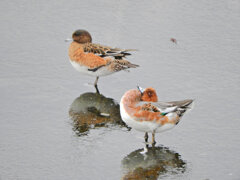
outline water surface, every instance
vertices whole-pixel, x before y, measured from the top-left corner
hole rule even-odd
[[[148,1],[78,1],[74,0],[66,1],[4,1],[0,2],[1,35],[0,72],[0,179],[112,179],[125,179],[145,177],[149,179],[163,179],[235,180],[239,179],[240,155],[239,107],[240,77],[239,72],[240,42],[240,3],[236,0],[190,1],[184,0],[180,2],[176,0]],[[156,136],[157,148],[144,156],[140,153],[144,146],[143,133],[128,129],[119,122],[118,103],[124,92],[137,86],[156,88],[160,99],[164,101],[181,100],[187,98],[195,98],[195,107],[190,113],[186,114],[176,128]],[[92,35],[94,42],[117,47],[139,49],[128,60],[141,66],[129,73],[123,72],[99,79],[99,87],[102,97],[96,97],[94,88],[86,84],[94,82],[94,78],[82,75],[73,69],[68,61],[67,51],[69,44],[63,40],[71,36],[72,32],[80,28],[87,29]],[[92,94],[97,100],[92,102],[92,107],[86,107],[87,102],[79,97],[84,94]],[[100,109],[98,101],[106,105]],[[169,40],[175,37],[177,44]]]

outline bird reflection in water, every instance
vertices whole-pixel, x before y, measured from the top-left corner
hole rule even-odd
[[[87,92],[82,94],[72,102],[69,112],[69,115],[73,121],[73,129],[79,137],[80,136],[88,134],[89,130],[98,127],[107,127],[110,125],[120,125],[124,126],[125,124],[122,120],[120,114],[119,104],[113,99],[112,98],[108,98],[98,93]]]
[[[142,153],[144,149],[139,149],[131,153],[125,157],[122,161],[123,174],[124,174],[122,179],[125,180],[156,180],[169,175],[183,174],[185,172],[186,168],[186,162],[184,162],[179,154],[173,151],[166,147],[156,147],[148,148],[146,153]]]

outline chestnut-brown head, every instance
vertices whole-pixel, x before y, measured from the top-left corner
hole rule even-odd
[[[141,101],[153,102],[157,102],[158,100],[158,99],[155,89],[151,87],[144,89],[138,86],[138,89],[141,93]]]
[[[92,38],[89,32],[85,30],[79,29],[80,30],[76,30],[72,35],[72,39],[77,42],[82,44],[85,43],[90,43],[92,42]]]

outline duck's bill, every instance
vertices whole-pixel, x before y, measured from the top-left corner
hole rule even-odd
[[[69,42],[72,41],[72,38],[69,38],[65,39],[65,42]]]
[[[141,94],[143,93],[145,89],[139,86],[137,86],[138,90],[142,93]]]

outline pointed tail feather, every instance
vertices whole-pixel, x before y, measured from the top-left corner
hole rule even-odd
[[[126,49],[121,52],[135,51],[138,51],[138,49]]]
[[[134,68],[139,67],[139,65],[130,63],[129,61],[125,60],[116,60],[117,63],[128,68]]]
[[[192,109],[193,105],[193,100],[191,99],[186,100],[180,101],[170,102],[176,105],[177,106],[176,113],[177,113],[179,117],[181,117],[188,111]]]
[[[139,65],[130,63],[130,64],[127,65],[128,68],[134,68],[139,67]]]
[[[191,103],[195,100],[189,99],[185,99],[187,100],[177,101],[168,102],[169,104],[173,104],[172,105],[181,107],[191,105]]]

